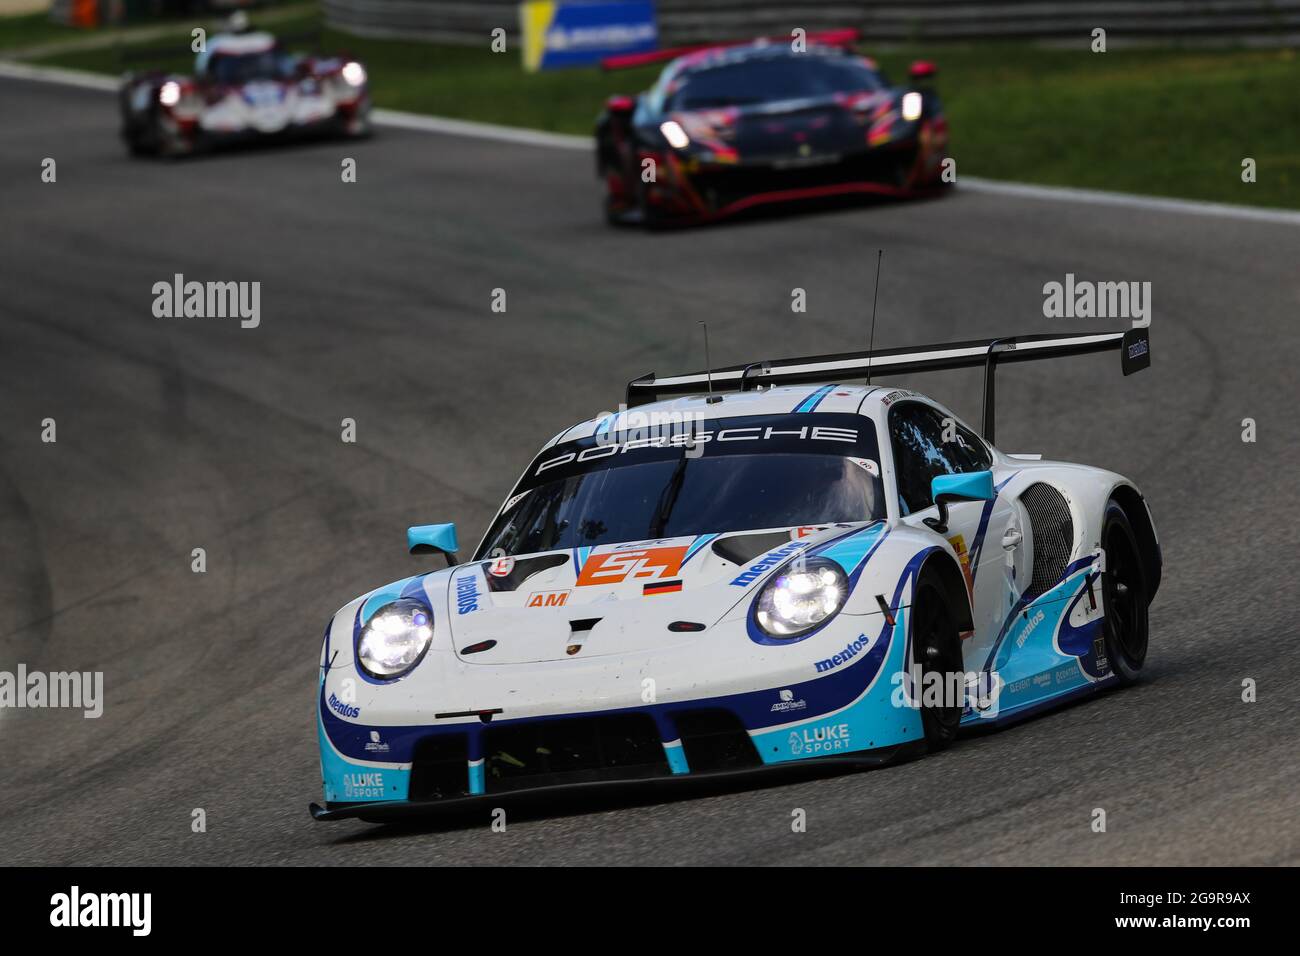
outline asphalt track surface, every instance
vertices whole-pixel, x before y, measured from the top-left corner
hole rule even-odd
[[[129,161],[116,139],[112,97],[92,91],[0,80],[0,653],[0,668],[103,670],[106,704],[100,720],[58,710],[0,712],[0,841],[8,863],[1075,864],[1300,863],[1296,528],[1300,494],[1295,407],[1300,351],[1296,226],[959,192],[938,201],[883,204],[661,235],[609,230],[599,218],[589,157],[573,152],[387,129],[370,142],[250,151],[180,163]],[[403,829],[312,822],[305,807],[320,796],[313,712],[320,633],[331,612],[354,595],[427,566],[403,551],[407,524],[454,519],[474,542],[526,459],[555,431],[616,405],[629,378],[702,366],[699,319],[708,319],[716,363],[865,347],[875,248],[884,247],[878,347],[1116,324],[1043,318],[1042,283],[1065,277],[1150,280],[1154,298],[1152,370],[1123,380],[1113,355],[1009,369],[999,379],[999,446],[1106,466],[1133,477],[1150,497],[1166,553],[1165,582],[1151,613],[1152,645],[1145,681],[894,768],[665,797],[649,794],[541,801],[511,809],[506,833],[492,833],[485,809]],[[151,286],[172,276],[262,282],[261,326],[242,330],[233,319],[155,319]],[[975,421],[979,410],[978,376],[961,372],[912,382]],[[340,183],[341,157],[358,159],[359,182]],[[792,288],[807,289],[808,314],[790,313]],[[44,156],[57,159],[57,184],[38,181]],[[207,573],[190,572],[193,547],[207,549]],[[357,420],[358,442],[340,441],[342,418]],[[1257,419],[1258,442],[1242,443],[1242,418]],[[39,441],[43,418],[57,420],[57,443]],[[507,290],[507,313],[489,311],[494,288]],[[1241,702],[1246,677],[1258,680],[1258,703]],[[1108,811],[1107,833],[1090,829],[1094,807]],[[807,811],[807,833],[791,832],[792,809]],[[206,810],[207,833],[191,832],[193,808]]]

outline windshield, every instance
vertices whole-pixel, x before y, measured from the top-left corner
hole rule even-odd
[[[828,97],[838,92],[876,91],[885,88],[880,78],[861,58],[830,56],[796,55],[743,61],[689,72],[678,79],[670,91],[668,110],[696,110],[785,100]]]
[[[290,72],[288,59],[282,51],[270,50],[259,53],[236,55],[227,54],[213,56],[208,65],[208,75],[216,83],[223,85],[237,85],[260,79],[284,79]]]
[[[729,419],[696,432],[701,455],[687,458],[680,434],[653,439],[622,434],[558,445],[540,454],[485,539],[479,557],[518,554],[689,535],[874,520],[886,516],[872,422],[854,414],[802,415]]]

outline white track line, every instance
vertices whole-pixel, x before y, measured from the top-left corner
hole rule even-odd
[[[1300,211],[1251,207],[1220,203],[1164,198],[1068,187],[1054,187],[990,180],[974,177],[961,177],[960,186],[965,191],[1049,201],[1112,206],[1193,215],[1300,225]],[[371,117],[377,124],[395,128],[549,148],[589,151],[595,146],[591,137],[552,133],[530,129],[375,108]],[[119,86],[116,78],[90,72],[32,65],[10,61],[0,61],[0,77],[55,83],[114,93]]]
[[[39,67],[13,61],[0,61],[0,77],[55,83],[108,92],[115,92],[119,86],[119,80],[114,77],[85,71],[66,69],[55,67]]]
[[[1300,225],[1300,212],[1262,207],[1251,207],[1220,203],[1166,198],[1068,187],[1053,187],[998,181],[966,176],[958,179],[962,190],[1042,200],[1065,201],[1087,204],[1117,206],[1149,210]]]
[[[589,151],[594,150],[594,138],[563,134],[456,119],[416,114],[377,108],[372,113],[372,118],[377,124],[405,129],[553,148]]]

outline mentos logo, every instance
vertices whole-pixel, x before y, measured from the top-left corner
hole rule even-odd
[[[479,609],[479,594],[476,576],[468,575],[457,578],[456,587],[456,595],[458,614],[463,615]]]
[[[1045,612],[1040,609],[1036,614],[1028,623],[1016,642],[1017,648],[1021,648],[1036,628],[1043,620],[1045,616]]]
[[[337,698],[332,692],[328,699],[328,704],[331,709],[341,716],[354,719],[359,717],[360,712],[359,707],[345,703],[337,699]]]
[[[805,545],[801,542],[792,542],[770,553],[751,566],[730,582],[733,586],[747,587],[786,558],[803,549]]]
[[[872,642],[866,635],[860,635],[858,639],[852,641],[840,652],[827,659],[821,660],[815,663],[816,672],[821,673],[831,670],[853,659],[863,650],[869,647]]]

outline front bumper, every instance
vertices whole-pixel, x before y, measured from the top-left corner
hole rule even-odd
[[[937,194],[943,185],[933,174],[933,165],[925,148],[914,139],[819,162],[813,159],[803,164],[719,163],[667,155],[668,175],[647,190],[646,200],[659,220],[700,222],[730,218],[758,208],[859,196],[906,198]]]
[[[314,820],[324,822],[354,819],[378,823],[392,823],[440,814],[453,815],[487,807],[493,808],[543,799],[549,796],[653,797],[660,795],[679,797],[715,792],[726,787],[744,788],[760,783],[774,784],[778,782],[837,772],[874,768],[919,755],[925,750],[923,740],[866,751],[811,758],[802,761],[691,773],[687,775],[652,775],[555,783],[504,792],[467,795],[445,798],[347,802],[309,803],[309,811]]]

